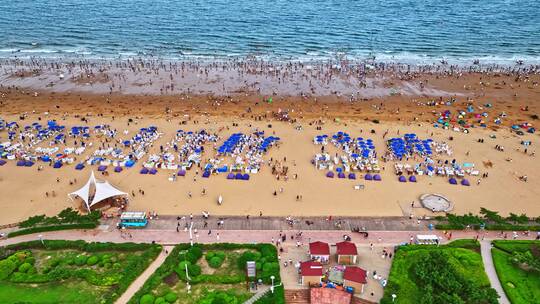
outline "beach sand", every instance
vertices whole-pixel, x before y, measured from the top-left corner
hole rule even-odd
[[[119,174],[111,171],[108,177],[96,175],[98,179],[105,179],[127,193],[135,192],[135,197],[130,196],[129,211],[154,211],[160,214],[178,215],[197,214],[206,211],[213,215],[245,215],[258,216],[261,211],[264,216],[407,216],[412,212],[416,215],[432,215],[430,211],[418,208],[411,210],[410,204],[425,193],[437,193],[448,197],[454,204],[454,213],[478,212],[482,206],[505,215],[509,213],[525,213],[530,216],[540,216],[540,163],[536,156],[530,156],[538,143],[538,133],[519,136],[509,130],[510,125],[527,121],[538,127],[531,115],[539,113],[540,88],[533,83],[538,81],[538,74],[527,80],[516,81],[513,76],[490,76],[482,74],[472,74],[459,77],[437,77],[426,75],[416,78],[416,82],[428,80],[432,89],[455,93],[457,100],[453,105],[428,106],[423,103],[440,97],[405,95],[378,97],[352,102],[333,96],[310,97],[274,96],[272,104],[263,103],[263,96],[248,93],[222,97],[203,95],[146,95],[110,94],[69,91],[59,93],[37,88],[2,88],[0,117],[8,121],[19,121],[20,125],[30,124],[41,117],[41,123],[53,118],[65,126],[86,125],[80,118],[87,117],[89,126],[108,124],[120,130],[129,130],[131,137],[138,128],[155,125],[163,134],[149,152],[157,153],[160,145],[172,139],[177,129],[197,131],[203,129],[219,133],[221,142],[234,132],[248,133],[257,128],[281,138],[280,147],[272,147],[265,156],[265,160],[286,158],[290,174],[298,174],[298,179],[276,180],[268,166],[264,166],[259,174],[252,175],[250,181],[231,181],[220,175],[205,179],[195,175],[195,168],[173,183],[167,179],[173,171],[162,170],[154,176],[139,174],[140,164]],[[325,178],[325,171],[319,171],[309,162],[321,147],[312,143],[313,136],[344,131],[355,137],[372,138],[380,156],[386,149],[383,134],[388,130],[387,138],[414,132],[421,138],[431,138],[449,143],[454,152],[448,159],[474,163],[480,171],[480,176],[469,178],[472,186],[450,185],[445,177],[419,177],[418,183],[399,183],[393,169],[393,162],[383,163],[382,182]],[[0,224],[9,224],[37,214],[52,215],[67,207],[81,207],[67,198],[67,194],[76,190],[86,182],[92,169],[89,165],[81,172],[69,165],[57,170],[47,166],[38,173],[36,166],[29,168],[16,167],[13,161],[0,168]],[[491,103],[493,107],[489,109],[488,128],[473,128],[469,134],[432,127],[436,112],[463,109],[468,97],[475,106]],[[277,121],[272,116],[281,110],[287,110],[296,123]],[[501,126],[494,126],[493,119],[503,111],[508,115]],[[522,139],[532,141],[527,154],[523,153]],[[315,121],[323,121],[322,130],[316,130]],[[504,153],[494,149],[495,144],[505,146]],[[210,144],[203,159],[213,155]],[[485,172],[490,174],[477,185],[477,180]],[[45,198],[45,193],[53,190],[57,196]],[[225,202],[220,207],[216,202],[220,194]],[[482,163],[491,161],[494,167],[486,168]],[[0,133],[0,142],[6,139],[6,131]],[[354,185],[365,185],[364,190],[355,190]],[[518,180],[523,174],[529,178],[527,182]],[[529,105],[528,112],[519,109],[525,105]],[[137,121],[128,126],[128,117]],[[18,120],[24,112],[26,116],[24,121]],[[296,201],[296,195],[302,195],[302,201]],[[77,182],[70,186],[69,181],[76,178]],[[207,190],[207,195],[200,195],[203,188]],[[484,143],[476,142],[483,137]],[[489,138],[494,133],[497,139]],[[90,148],[82,158],[90,153]]]

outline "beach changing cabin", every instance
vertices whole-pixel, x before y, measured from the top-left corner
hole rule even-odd
[[[344,242],[336,243],[337,263],[339,264],[348,265],[353,265],[357,263],[357,258],[358,254],[356,245],[355,244],[351,242],[343,241]]]
[[[307,261],[301,263],[300,266],[301,284],[304,286],[308,286],[316,284],[320,284],[323,276],[323,267],[321,263],[316,261]]]
[[[353,266],[348,266],[350,267],[346,267],[344,274],[344,284],[343,282],[344,287],[352,287],[356,293],[357,292],[363,293],[364,286],[367,282],[367,275],[366,271],[361,268]]]
[[[317,241],[309,244],[309,253],[311,260],[313,260],[318,261],[324,264],[328,263],[330,258],[330,249],[328,243],[320,242],[321,241]]]

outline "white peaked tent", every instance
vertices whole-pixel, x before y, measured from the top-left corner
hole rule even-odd
[[[84,186],[78,190],[67,195],[73,200],[76,196],[83,200],[88,210],[90,211],[91,207],[104,200],[112,197],[119,196],[127,196],[127,194],[119,190],[106,181],[97,181],[95,177],[93,170],[90,177]]]

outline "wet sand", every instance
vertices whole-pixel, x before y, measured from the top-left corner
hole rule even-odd
[[[20,125],[30,124],[41,117],[43,122],[56,118],[61,125],[87,125],[79,118],[87,117],[89,126],[106,123],[121,130],[128,129],[131,136],[140,127],[155,125],[163,135],[153,146],[150,153],[159,151],[159,146],[173,137],[177,129],[198,131],[204,129],[218,133],[221,137],[218,145],[233,132],[251,132],[255,128],[280,137],[282,143],[265,154],[265,160],[287,158],[290,175],[297,173],[298,179],[276,180],[267,165],[248,181],[228,181],[223,174],[206,179],[197,177],[194,169],[173,183],[167,179],[172,172],[162,170],[154,176],[138,174],[141,163],[120,173],[111,172],[106,179],[123,191],[136,194],[130,200],[129,210],[155,211],[159,214],[199,214],[205,210],[214,215],[245,215],[258,216],[261,211],[266,216],[310,215],[385,216],[409,216],[411,203],[424,193],[440,193],[453,200],[455,213],[476,212],[483,207],[506,214],[511,212],[540,216],[540,163],[535,156],[526,155],[520,142],[524,140],[532,141],[528,154],[536,150],[539,133],[520,136],[510,132],[509,125],[527,121],[538,127],[530,115],[539,113],[540,88],[536,85],[539,75],[517,80],[512,76],[472,74],[458,77],[420,76],[410,81],[428,83],[433,90],[453,92],[450,96],[399,95],[379,97],[366,97],[353,102],[335,95],[314,97],[274,96],[272,105],[263,101],[267,96],[251,93],[233,94],[229,96],[178,94],[150,95],[76,91],[51,92],[51,88],[2,88],[0,116],[8,121],[19,121]],[[450,185],[445,177],[419,177],[418,183],[399,183],[393,171],[393,163],[383,163],[382,182],[372,182],[360,180],[328,179],[309,162],[320,148],[311,142],[315,135],[346,131],[353,137],[362,136],[372,138],[380,156],[386,149],[383,134],[388,130],[387,138],[408,133],[449,143],[458,162],[474,162],[481,173],[489,172],[489,177],[476,184],[477,177],[470,177],[471,187]],[[36,168],[21,168],[11,162],[0,168],[0,205],[4,209],[0,216],[0,224],[11,223],[36,214],[54,214],[67,207],[79,206],[67,198],[67,194],[81,187],[87,179],[92,168],[76,171],[71,165],[57,170],[47,166],[39,173]],[[468,101],[479,107],[489,102],[494,106],[488,109],[488,128],[472,128],[469,134],[432,127],[436,112],[463,109]],[[450,99],[453,95],[458,100],[452,105],[426,106],[428,101]],[[276,121],[275,115],[286,109],[295,122]],[[508,115],[500,126],[494,126],[493,119],[503,111]],[[429,211],[415,208],[413,213],[432,215]],[[56,197],[45,198],[45,192],[56,192]],[[494,149],[495,145],[505,146],[505,153]],[[322,130],[315,130],[317,121],[323,121]],[[220,194],[225,202],[219,207],[216,202]],[[363,190],[353,190],[358,183],[366,186]],[[493,162],[493,168],[486,168],[482,162]],[[6,139],[6,131],[0,133],[0,142]],[[528,182],[518,180],[521,175],[527,175]],[[136,124],[126,125],[129,118],[135,119]],[[71,186],[68,181],[75,178],[78,182]],[[208,192],[204,197],[200,194],[203,188]],[[519,110],[525,105],[529,106],[528,111]],[[296,201],[296,195],[302,195],[302,201]],[[18,119],[26,112],[24,122]],[[138,189],[144,189],[144,196],[139,194]],[[187,192],[193,192],[193,197],[189,198]],[[483,137],[484,143],[476,142]],[[494,133],[497,139],[489,138]]]

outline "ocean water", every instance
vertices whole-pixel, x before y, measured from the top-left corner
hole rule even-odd
[[[450,62],[470,62],[474,59],[492,63],[513,63],[517,60],[535,64],[540,63],[540,0],[456,0],[452,1],[430,0],[310,0],[184,0],[61,0],[1,0],[0,5],[0,57],[56,57],[119,58],[151,56],[167,59],[209,59],[253,56],[270,60],[302,60],[344,58],[361,60],[375,57],[379,61],[422,62],[436,62],[444,59]]]

